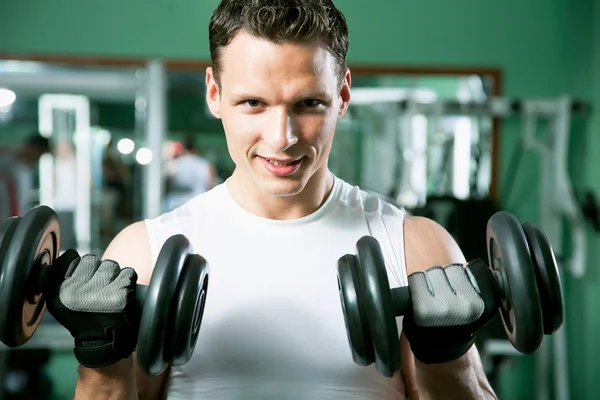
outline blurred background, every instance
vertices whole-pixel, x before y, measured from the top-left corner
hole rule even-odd
[[[351,44],[348,62],[353,74],[352,106],[339,125],[329,166],[337,175],[419,215],[426,215],[440,222],[454,235],[467,258],[486,257],[485,228],[489,216],[501,209],[544,227],[555,250],[565,294],[565,322],[560,331],[545,340],[539,352],[528,356],[517,353],[507,341],[499,321],[493,322],[479,337],[478,344],[489,379],[502,400],[596,399],[600,389],[597,376],[600,365],[600,320],[596,305],[600,300],[600,277],[597,268],[600,221],[597,194],[600,189],[600,118],[596,110],[600,101],[600,0],[475,2],[430,0],[419,2],[337,0],[350,26]],[[163,2],[120,1],[80,2],[70,0],[30,3],[5,0],[0,1],[0,218],[21,214],[36,204],[49,204],[60,214],[63,246],[100,254],[117,232],[131,222],[155,216],[178,205],[187,194],[201,192],[227,179],[233,169],[220,122],[212,117],[205,106],[204,70],[209,62],[207,24],[218,0]],[[71,399],[77,375],[71,337],[48,318],[25,347],[9,351],[0,346],[0,399]],[[190,173],[200,185],[190,188]]]

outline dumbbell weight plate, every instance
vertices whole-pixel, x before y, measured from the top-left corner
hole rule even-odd
[[[26,213],[16,227],[10,241],[0,269],[0,303],[4,309],[0,313],[0,339],[6,346],[15,347],[23,345],[32,337],[40,322],[46,306],[44,298],[39,285],[43,266],[51,265],[58,255],[60,248],[60,227],[57,215],[51,208],[44,206],[38,206]]]
[[[12,238],[17,227],[21,220],[21,217],[12,217],[3,221],[0,225],[0,272],[1,274],[1,269]]]
[[[357,241],[357,251],[361,280],[364,286],[365,310],[374,347],[376,369],[384,376],[390,377],[401,368],[399,337],[395,317],[395,312],[384,260],[381,248],[376,239],[370,236],[365,236]]]
[[[170,365],[175,366],[183,365],[188,362],[194,351],[204,312],[209,277],[208,272],[208,265],[206,261],[202,256],[195,254],[191,254],[187,257],[179,282],[175,302],[175,308],[171,313],[172,320],[168,323],[170,327],[168,337],[169,342],[173,344],[172,351],[172,359],[168,360]]]
[[[534,269],[526,238],[520,223],[515,217],[508,213],[500,211],[493,215],[487,223],[487,241],[489,264],[493,270],[497,271],[495,277],[501,277],[501,290],[503,294],[501,301],[500,314],[509,340],[518,351],[525,354],[530,354],[536,351],[541,344],[543,337],[543,327],[541,306],[536,283]]]
[[[158,375],[166,369],[172,357],[172,345],[169,341],[168,332],[172,309],[176,296],[178,284],[180,280],[186,259],[190,251],[189,241],[182,235],[175,235],[167,239],[160,251],[144,299],[138,340],[137,355],[138,362],[142,370],[152,376]]]
[[[542,314],[544,329],[544,334],[550,335],[559,329],[563,322],[564,318],[564,307],[563,302],[562,287],[555,257],[551,246],[546,235],[540,227],[531,223],[524,223],[522,225],[529,247],[533,262],[542,310]]]
[[[348,254],[338,259],[338,287],[346,329],[348,341],[350,346],[353,360],[357,365],[363,366],[367,366],[371,364],[375,361],[373,343],[368,326],[364,308],[364,299],[363,286],[360,281],[360,274],[357,257],[354,255]]]

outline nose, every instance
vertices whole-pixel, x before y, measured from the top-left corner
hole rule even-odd
[[[285,109],[273,109],[272,114],[263,135],[263,139],[271,145],[274,150],[283,152],[298,142],[298,138],[293,127],[293,120]]]

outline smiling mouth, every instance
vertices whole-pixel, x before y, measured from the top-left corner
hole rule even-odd
[[[280,160],[272,159],[264,157],[260,157],[263,159],[276,166],[291,166],[296,165],[302,161],[303,157],[299,159],[295,160]]]

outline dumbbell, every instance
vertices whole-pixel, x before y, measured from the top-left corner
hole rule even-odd
[[[500,304],[499,311],[508,339],[519,353],[531,354],[540,347],[544,335],[550,335],[560,328],[564,317],[562,287],[554,254],[546,235],[539,226],[529,223],[522,224],[511,214],[501,211],[493,215],[488,222],[486,231],[488,260]],[[370,236],[365,236],[357,241],[357,255],[347,254],[338,260],[338,286],[347,333],[353,359],[356,364],[366,366],[375,363],[376,368],[383,376],[390,377],[400,369],[401,365],[398,329],[394,318],[405,315],[411,304],[409,287],[390,288],[382,251],[376,239]]]
[[[136,357],[140,366],[148,375],[158,375],[170,365],[177,366],[188,362],[194,350],[204,311],[209,275],[208,263],[199,255],[190,253],[190,244],[183,235],[174,235],[165,242],[159,253],[149,285],[136,285],[136,298],[142,310]],[[46,309],[43,290],[50,269],[60,250],[60,224],[56,213],[48,206],[39,206],[32,209],[22,217],[13,217],[6,220],[0,225],[0,330],[0,341],[9,347],[15,348],[28,342],[36,330]]]

